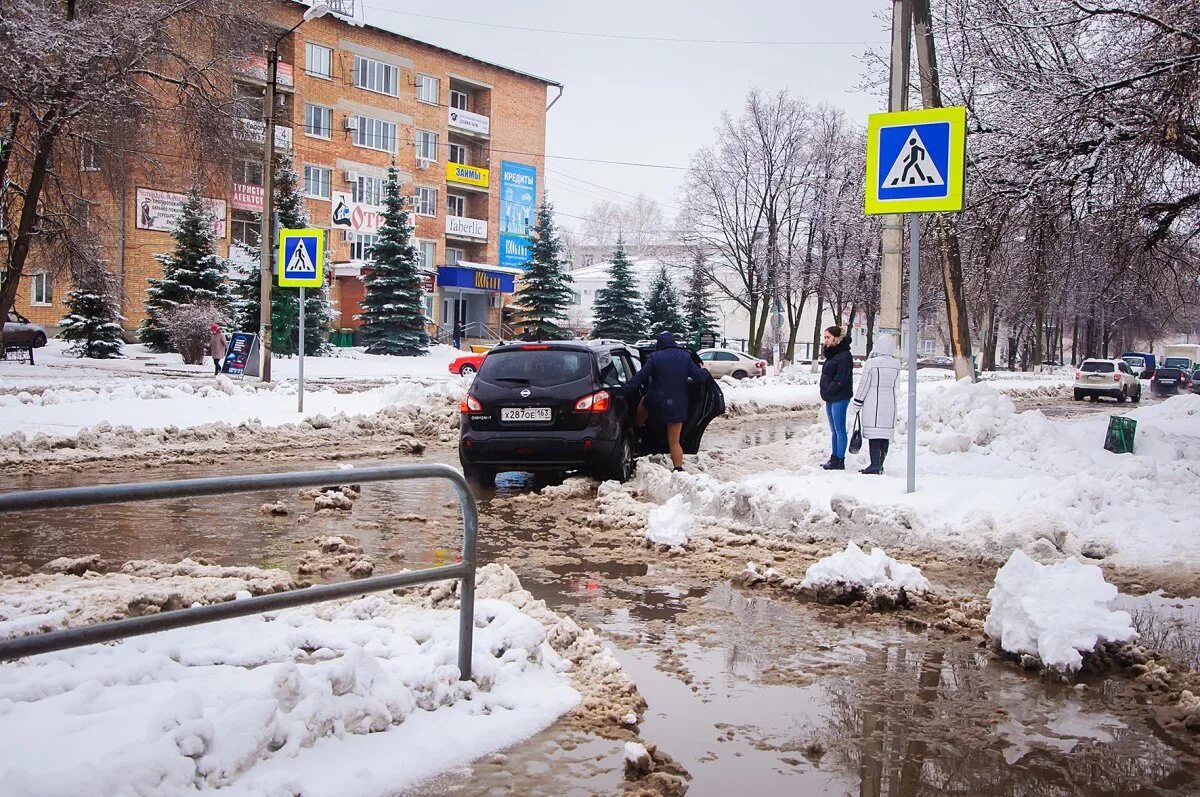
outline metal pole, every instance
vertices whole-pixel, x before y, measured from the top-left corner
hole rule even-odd
[[[304,393],[304,373],[305,341],[305,289],[302,285],[299,289],[299,305],[298,314],[299,318],[298,347],[299,352],[298,389],[298,412],[303,413]]]
[[[899,337],[902,297],[903,249],[903,221],[901,215],[885,215],[883,219],[882,256],[883,262],[880,280],[880,298],[879,319],[880,333],[890,333]],[[911,17],[909,0],[893,0],[888,112],[906,111],[908,104],[909,68]]]
[[[271,382],[272,328],[271,296],[272,288],[272,211],[274,172],[274,110],[278,57],[277,45],[267,52],[267,78],[264,111],[264,183],[260,239],[261,256],[260,275],[260,377],[263,382]]]
[[[920,214],[909,214],[909,288],[908,311],[908,422],[907,445],[907,493],[915,493],[916,485],[917,400],[917,356],[919,321],[918,317],[919,287],[919,250]]]

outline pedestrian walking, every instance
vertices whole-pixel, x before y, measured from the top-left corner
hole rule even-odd
[[[635,376],[626,385],[626,392],[632,396],[644,385],[648,391],[636,410],[636,425],[642,429],[651,416],[665,425],[669,451],[675,471],[683,471],[683,452],[681,442],[682,428],[688,413],[688,377],[697,381],[712,380],[711,374],[699,366],[693,358],[692,352],[677,345],[670,330],[658,333],[655,349]]]
[[[847,411],[853,396],[853,358],[850,352],[851,336],[839,326],[830,326],[823,332],[823,351],[825,358],[820,381],[820,396],[826,404],[826,414],[832,437],[832,456],[822,467],[827,470],[844,470],[844,462],[848,439],[846,424]]]
[[[461,350],[462,346],[462,341],[465,334],[465,325],[460,321],[456,321],[453,328],[453,342],[455,348]]]
[[[896,385],[900,376],[901,362],[896,356],[896,341],[893,335],[885,333],[879,337],[865,365],[852,403],[862,429],[862,435],[868,441],[870,465],[859,473],[876,475],[884,473],[883,467],[895,429],[897,416]]]
[[[223,360],[225,356],[228,345],[228,341],[225,334],[217,323],[213,323],[210,328],[210,335],[209,348],[210,354],[213,360],[215,371],[214,375],[220,375]]]

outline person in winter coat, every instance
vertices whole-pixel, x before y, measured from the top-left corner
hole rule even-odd
[[[850,352],[851,336],[839,327],[831,326],[824,331],[823,338],[825,362],[822,368],[820,383],[820,395],[826,406],[827,419],[832,433],[832,454],[830,460],[821,467],[827,470],[844,470],[844,461],[848,440],[846,425],[847,411],[853,395],[853,358]]]
[[[228,344],[228,339],[218,324],[213,323],[210,328],[210,332],[209,351],[214,363],[215,375],[219,375],[221,371],[222,362],[225,356]]]
[[[852,404],[861,425],[862,435],[868,441],[870,465],[859,472],[865,474],[883,474],[883,465],[895,430],[897,412],[896,387],[900,374],[901,362],[896,356],[896,340],[892,334],[883,334],[876,342],[873,350],[865,365]]]
[[[637,426],[643,427],[651,414],[666,426],[668,446],[675,471],[683,471],[683,452],[680,440],[683,425],[688,415],[688,378],[700,381],[713,379],[711,374],[696,364],[691,352],[676,345],[672,332],[664,331],[657,336],[656,348],[636,375],[627,384],[625,389],[631,396],[644,385],[649,387],[637,411]]]

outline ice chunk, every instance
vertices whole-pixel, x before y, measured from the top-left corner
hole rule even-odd
[[[902,588],[918,592],[930,590],[930,584],[917,567],[889,558],[882,549],[874,548],[868,556],[851,540],[845,550],[822,559],[810,566],[801,585],[801,589],[818,589],[836,584],[866,588],[881,587]]]
[[[651,542],[672,547],[682,547],[687,544],[694,530],[695,523],[690,506],[681,495],[676,495],[669,499],[665,504],[649,512],[646,536]]]

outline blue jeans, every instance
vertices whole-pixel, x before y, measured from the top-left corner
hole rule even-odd
[[[848,441],[846,422],[848,408],[850,404],[849,400],[826,403],[827,418],[832,434],[832,452],[834,457],[841,459],[845,457]]]

